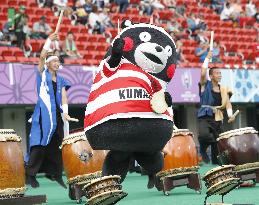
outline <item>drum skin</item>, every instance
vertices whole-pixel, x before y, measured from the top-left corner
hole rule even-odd
[[[21,142],[16,142],[9,141],[5,142],[0,142],[0,190],[2,190],[8,188],[20,188],[25,187],[25,172],[23,154],[21,147]]]
[[[245,134],[239,135],[235,135],[231,137],[227,138],[219,139],[218,144],[219,152],[221,153],[225,151],[228,151],[228,160],[230,164],[239,165],[249,163],[258,162],[259,160],[259,138],[257,134],[247,133]]]
[[[75,177],[79,175],[90,174],[102,170],[102,166],[107,152],[103,150],[93,150],[88,142],[84,140],[80,140],[70,144],[65,144],[62,148],[62,152],[63,164],[66,175],[68,179]],[[88,153],[91,155],[88,160],[84,161],[80,159],[80,155],[84,153]]]
[[[164,148],[164,150],[166,153],[166,155],[164,159],[164,166],[163,171],[176,168],[198,166],[198,156],[195,143],[193,139],[192,135],[187,133],[186,135],[178,134],[177,135],[173,134],[172,138],[170,139]]]

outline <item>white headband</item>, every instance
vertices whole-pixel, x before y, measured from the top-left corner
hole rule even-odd
[[[56,59],[58,60],[60,59],[56,56],[53,56],[49,57],[46,61],[47,64],[49,62]]]

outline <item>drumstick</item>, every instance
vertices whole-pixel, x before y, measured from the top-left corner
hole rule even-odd
[[[57,34],[59,30],[60,26],[63,16],[64,10],[61,10],[58,21],[56,27],[55,33]]]
[[[235,119],[237,115],[238,115],[240,111],[238,110],[229,118],[228,123],[232,122],[229,120],[231,119]]]
[[[69,121],[78,122],[80,121],[76,118],[71,118],[71,117],[67,120]]]
[[[233,115],[234,118],[238,115],[240,111],[238,109]]]

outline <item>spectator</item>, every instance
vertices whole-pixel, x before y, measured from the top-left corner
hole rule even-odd
[[[223,11],[224,7],[225,0],[212,0],[211,3],[212,10],[213,8],[217,13],[218,14],[219,14]]]
[[[222,63],[221,59],[220,58],[220,49],[219,45],[215,40],[213,44],[212,59],[212,63]]]
[[[197,42],[204,42],[204,43],[208,42],[207,36],[206,35],[206,31],[202,30],[197,30],[196,33],[195,37],[194,37]]]
[[[177,64],[183,63],[187,63],[189,61],[187,61],[182,53],[182,51],[183,43],[179,40],[177,41],[176,42],[176,50]]]
[[[51,34],[52,30],[50,26],[46,22],[46,18],[45,16],[41,16],[40,20],[39,22],[35,22],[33,26],[33,31],[32,38],[39,39],[47,39],[47,37]]]
[[[23,32],[23,28],[26,22],[25,17],[25,13],[26,7],[23,5],[22,4],[19,8],[19,12],[15,15],[14,20],[14,29],[17,40],[17,43],[18,47],[23,48],[25,43],[26,38],[26,34]]]
[[[232,14],[234,19],[236,19],[236,21],[237,21],[243,11],[242,7],[240,3],[240,0],[236,0],[234,3],[233,2],[231,6],[233,9],[233,13]]]
[[[11,42],[12,45],[16,40],[16,36],[14,30],[13,20],[10,17],[8,20],[3,26],[2,35],[3,33],[3,39],[7,39],[6,40]]]
[[[248,0],[246,5],[245,8],[246,16],[251,17],[255,17],[256,13],[257,13],[256,6],[253,2],[253,0]]]
[[[171,8],[175,9],[176,5],[176,1],[174,0],[163,0],[163,2],[166,7],[170,9]]]
[[[27,15],[25,15],[25,21],[23,29],[23,31],[25,34],[26,35],[26,39],[29,39],[32,33],[32,29],[30,28],[28,24],[29,20],[29,16]]]
[[[148,16],[152,15],[153,11],[153,8],[151,2],[152,4],[151,0],[144,0],[142,1],[141,2],[141,9],[143,12],[143,14],[150,15]]]
[[[105,30],[105,28],[102,22],[102,20],[100,16],[100,9],[97,9],[97,7],[94,7],[93,12],[90,13],[89,18],[89,22],[88,22],[92,31],[92,33],[102,34]]]
[[[86,12],[89,14],[93,11],[93,5],[91,0],[86,0],[86,3],[84,4],[82,4]]]
[[[89,15],[87,11],[86,10],[86,9],[91,12],[92,10],[92,5],[87,3],[87,4],[82,5],[80,0],[77,0],[73,9],[75,14],[77,17],[77,23],[82,23],[80,24],[86,25],[88,21],[88,15]]]
[[[176,10],[175,8],[176,13],[176,17],[179,18],[186,18],[186,11],[187,5],[185,2],[182,4],[176,5]]]
[[[58,8],[58,10],[64,9],[68,6],[67,5],[68,0],[53,0],[54,7],[55,6],[59,7]]]
[[[179,40],[183,35],[184,30],[181,25],[182,24],[180,24],[175,20],[170,20],[172,21],[168,21],[167,24],[167,30],[174,35],[176,40]]]
[[[206,30],[206,24],[201,18],[201,16],[196,15],[193,13],[191,13],[190,17],[187,18],[187,20],[188,28],[193,32],[197,30],[198,29]]]
[[[9,36],[5,35],[1,30],[0,32],[0,46],[11,46],[11,42],[9,38]]]
[[[52,8],[53,4],[53,0],[37,0],[37,3],[40,8],[45,7],[47,7]]]
[[[223,9],[220,15],[220,19],[224,21],[232,20],[233,19],[233,15],[234,9],[229,2],[225,2],[227,3],[225,4]]]
[[[195,54],[198,58],[199,56],[200,62],[204,62],[205,59],[208,53],[209,49],[209,44],[201,41],[200,40],[199,47],[195,49]]]
[[[105,28],[108,27],[115,27],[111,20],[109,15],[110,9],[108,7],[104,7],[102,11],[103,12],[100,12],[99,16],[102,26],[103,24]]]
[[[127,9],[129,5],[129,0],[115,0],[116,3],[119,7],[119,11],[120,13],[124,13]]]
[[[165,9],[165,6],[159,2],[161,1],[159,0],[151,0],[151,4],[154,9],[161,9],[159,10],[164,9]]]
[[[108,0],[94,0],[93,3],[94,4],[99,8],[103,8],[102,9],[105,7],[109,7],[110,5],[110,1]]]
[[[141,2],[142,9],[144,14],[146,14],[150,16],[151,14],[152,16],[153,11],[156,9],[164,9],[165,7],[164,5],[159,2],[161,1],[155,0],[145,0]]]
[[[81,58],[81,56],[78,51],[76,45],[75,41],[74,40],[74,34],[72,32],[68,32],[67,35],[67,36],[64,42],[63,43],[62,49],[65,55],[65,57],[74,58]]]

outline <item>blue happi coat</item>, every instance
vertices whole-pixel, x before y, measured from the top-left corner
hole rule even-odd
[[[45,146],[49,144],[54,133],[56,129],[57,124],[56,115],[56,103],[59,107],[61,114],[62,112],[62,89],[64,86],[67,91],[70,87],[70,84],[63,78],[61,76],[57,75],[56,79],[57,83],[57,87],[56,96],[54,96],[54,91],[52,83],[52,75],[46,67],[42,74],[37,73],[37,86],[38,100],[36,105],[32,116],[32,120],[31,131],[29,137],[29,144],[30,148],[36,145],[40,145]],[[56,97],[56,102],[55,101]]]

